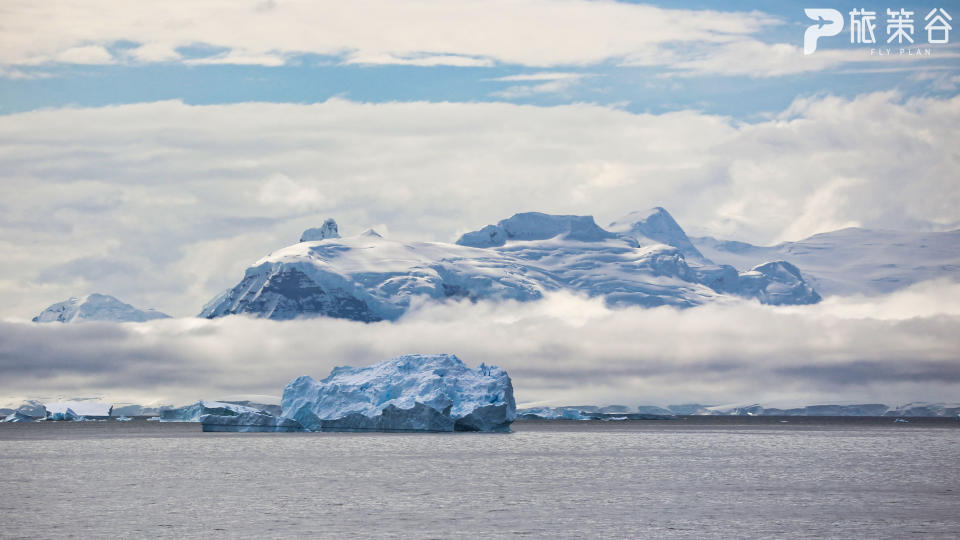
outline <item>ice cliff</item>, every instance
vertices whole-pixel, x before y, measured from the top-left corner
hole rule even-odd
[[[431,431],[440,432],[463,431],[508,431],[516,412],[512,383],[506,372],[496,367],[483,365],[471,370],[455,354],[434,355],[405,355],[368,367],[336,367],[327,378],[319,382],[308,376],[299,377],[285,387],[282,400],[283,417],[295,421],[309,431]]]

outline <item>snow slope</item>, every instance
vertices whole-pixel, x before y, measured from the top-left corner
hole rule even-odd
[[[922,281],[944,277],[956,279],[960,273],[960,230],[945,232],[913,232],[849,228],[815,235],[797,242],[786,242],[773,246],[763,247],[735,241],[723,241],[708,237],[693,238],[692,242],[701,253],[710,259],[739,268],[749,268],[764,261],[783,259],[795,264],[815,289],[824,295],[879,294],[888,293]]]
[[[819,297],[793,266],[781,261],[759,265],[740,273],[732,267],[713,265],[699,254],[666,211],[659,209],[616,221],[619,232],[603,230],[590,217],[524,213],[463,235],[456,244],[433,242],[402,243],[385,239],[373,231],[341,239],[335,223],[328,219],[323,228],[305,231],[304,241],[277,251],[249,266],[239,284],[210,301],[199,316],[210,318],[242,313],[274,319],[290,319],[302,316],[322,315],[363,321],[394,320],[403,314],[417,295],[435,299],[456,298],[529,301],[542,297],[545,292],[565,289],[605,298],[609,305],[671,306],[688,307],[735,296],[744,296],[772,304],[802,304],[819,302]]]
[[[141,310],[123,302],[112,296],[94,293],[80,297],[76,297],[51,305],[33,319],[33,322],[72,322],[95,321],[130,322],[142,322],[155,319],[170,318],[166,314],[151,309]]]

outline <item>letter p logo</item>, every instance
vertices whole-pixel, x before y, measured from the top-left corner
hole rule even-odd
[[[837,35],[843,30],[844,22],[844,18],[842,13],[834,9],[815,9],[805,8],[805,15],[812,20],[817,21],[817,24],[811,25],[806,29],[804,36],[804,54],[809,55],[816,51],[817,47],[817,40],[821,37],[828,37]]]

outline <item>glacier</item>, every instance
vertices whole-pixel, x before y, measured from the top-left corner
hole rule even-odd
[[[283,417],[295,421],[308,431],[420,431],[443,432],[462,431],[507,432],[516,415],[516,408],[511,379],[504,370],[483,364],[472,370],[453,354],[413,355],[400,356],[369,367],[336,367],[326,379],[318,381],[308,376],[298,377],[285,387],[282,399]]]
[[[42,323],[53,322],[72,323],[87,321],[131,322],[143,322],[156,319],[169,318],[169,315],[151,309],[141,310],[123,302],[113,296],[97,293],[94,293],[79,297],[74,297],[64,301],[53,304],[31,320]]]
[[[960,230],[933,232],[877,230],[853,227],[814,235],[799,241],[785,242],[772,246],[758,246],[743,242],[719,240],[711,237],[695,237],[690,240],[697,249],[712,260],[743,268],[749,268],[772,260],[785,259],[798,266],[806,280],[819,292],[825,295],[875,295],[889,293],[922,281],[944,278],[956,280],[960,275]]]
[[[603,229],[589,216],[557,215],[526,212],[462,235],[455,244],[436,242],[405,243],[389,240],[371,230],[355,236],[341,237],[335,221],[328,219],[321,228],[305,230],[300,242],[271,253],[248,267],[239,283],[211,300],[199,315],[208,318],[242,314],[278,320],[320,315],[369,322],[397,319],[407,311],[413,298],[533,301],[552,291],[565,290],[601,297],[611,306],[660,306],[689,307],[735,297],[744,297],[771,304],[811,304],[821,299],[793,264],[783,261],[765,261],[741,272],[729,265],[716,265],[700,254],[666,210],[659,207],[647,212],[633,213]]]

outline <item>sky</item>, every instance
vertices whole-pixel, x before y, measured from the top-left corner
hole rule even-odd
[[[523,211],[593,215],[602,226],[633,210],[665,206],[689,233],[767,245],[849,226],[936,231],[960,228],[960,46],[953,32],[946,43],[931,43],[924,17],[933,10],[960,14],[960,1],[809,5],[799,2],[613,2],[583,0],[356,2],[252,1],[160,2],[5,1],[0,9],[0,397],[82,392],[144,400],[187,400],[196,393],[269,393],[269,387],[241,388],[238,380],[269,380],[272,387],[307,371],[324,376],[329,366],[419,351],[416,344],[389,338],[415,324],[415,335],[443,336],[444,310],[506,310],[501,306],[426,306],[419,319],[374,325],[312,320],[284,325],[264,321],[201,322],[192,319],[206,302],[238,281],[245,267],[276,248],[295,243],[301,231],[335,217],[344,235],[371,227],[394,239],[445,241]],[[669,381],[673,396],[701,400],[736,401],[743,393],[743,372],[754,366],[796,398],[956,395],[956,343],[940,331],[958,328],[945,288],[923,285],[899,298],[849,298],[851,305],[900,307],[889,320],[826,305],[798,313],[737,305],[735,315],[715,308],[597,313],[595,322],[580,327],[587,343],[608,331],[603,321],[680,326],[703,333],[705,343],[720,343],[731,315],[756,334],[738,337],[768,343],[764,352],[699,351],[692,360],[672,348],[690,335],[654,334],[632,368],[623,354],[549,345],[590,299],[556,298],[562,316],[529,335],[536,352],[488,349],[469,340],[428,339],[428,347],[446,346],[470,363],[500,363],[522,378],[521,400],[670,401],[659,389]],[[111,294],[140,307],[156,307],[178,320],[112,328],[41,328],[26,323],[48,304],[92,292]],[[819,38],[814,54],[803,55],[807,7],[836,8],[846,19],[841,34]],[[793,331],[836,333],[841,352],[823,353],[837,364],[828,370],[802,367],[818,349],[796,351]],[[914,43],[887,43],[887,8],[914,12]],[[849,11],[859,7],[877,12],[875,43],[851,43]],[[252,365],[297,349],[277,379],[259,377]],[[580,364],[547,377],[546,357],[571,356]],[[320,344],[298,337],[300,332],[343,333],[342,344]],[[710,377],[694,385],[669,373],[709,366]],[[863,335],[886,333],[900,339],[879,351],[866,345]],[[636,374],[636,385],[617,387],[617,369]],[[510,307],[536,324],[540,307]],[[230,380],[222,386],[189,383],[205,368],[204,380]],[[596,382],[579,386],[584,370],[597,370]],[[897,365],[913,383],[891,383]],[[938,336],[918,344],[918,325]],[[247,343],[248,333],[264,339],[261,349]],[[850,384],[820,386],[824,380],[850,379]]]

